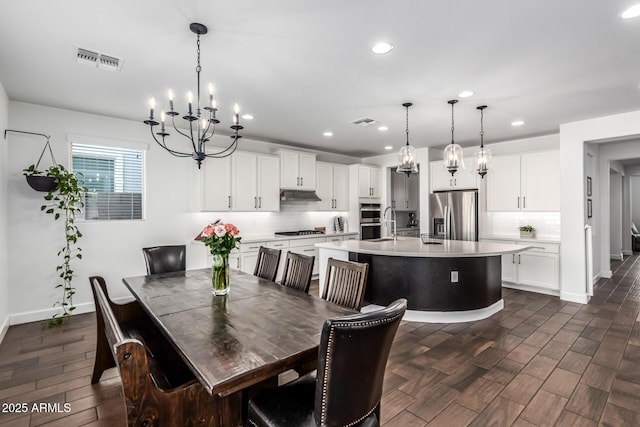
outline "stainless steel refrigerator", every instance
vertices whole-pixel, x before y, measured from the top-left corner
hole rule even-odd
[[[429,200],[430,220],[433,234],[442,238],[452,240],[459,240],[478,241],[478,194],[477,190],[464,191],[435,192],[429,196]]]

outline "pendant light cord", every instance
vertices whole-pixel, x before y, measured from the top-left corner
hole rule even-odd
[[[409,106],[405,106],[406,110],[406,145],[409,146],[409,138],[408,113]]]
[[[483,145],[484,130],[483,129],[483,108],[480,109],[481,115],[481,129],[480,133],[481,141],[481,148],[485,147]]]

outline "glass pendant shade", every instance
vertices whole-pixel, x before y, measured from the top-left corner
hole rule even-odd
[[[444,164],[446,168],[451,174],[453,176],[459,169],[463,169],[466,167],[464,165],[462,149],[460,145],[453,143],[446,146],[444,153]]]
[[[418,173],[418,170],[416,162],[416,152],[415,148],[409,145],[404,145],[400,150],[398,154],[398,162],[397,173],[405,173],[407,174]]]
[[[476,171],[482,178],[486,175],[490,168],[491,164],[491,159],[492,155],[490,149],[485,147],[481,147],[476,150],[475,161],[476,159]]]
[[[409,135],[408,114],[408,110],[412,103],[404,103],[402,107],[405,107],[406,113],[406,144],[399,150],[398,155],[398,165],[396,171],[398,173],[406,173],[408,177],[411,173],[418,173],[417,163],[416,162],[417,158],[415,148],[409,144]]]

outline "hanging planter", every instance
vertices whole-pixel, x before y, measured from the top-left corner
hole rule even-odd
[[[58,184],[55,177],[50,172],[58,167],[57,163],[54,157],[50,144],[50,136],[36,133],[11,130],[5,130],[5,139],[6,137],[6,132],[12,132],[30,134],[46,137],[46,141],[42,151],[36,164],[32,165],[25,169],[23,171],[29,186],[36,191],[49,193],[53,191],[57,188]],[[52,165],[48,170],[42,171],[38,169],[43,156],[48,149]]]

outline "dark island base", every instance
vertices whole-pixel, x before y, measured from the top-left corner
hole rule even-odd
[[[349,252],[349,260],[370,264],[365,297],[365,302],[372,304],[385,306],[398,298],[406,298],[408,302],[408,309],[413,310],[445,312],[476,310],[486,308],[501,300],[501,256],[444,258],[406,257],[377,255]],[[451,283],[451,271],[458,271],[458,283]]]

